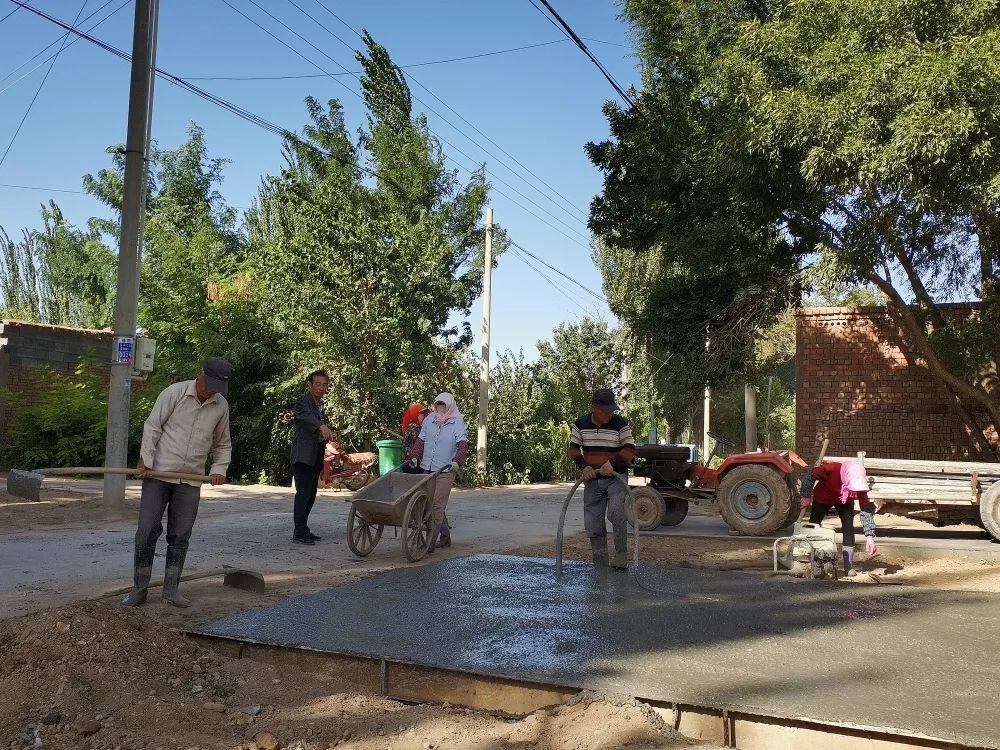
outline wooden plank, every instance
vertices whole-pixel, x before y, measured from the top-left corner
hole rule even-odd
[[[1000,478],[1000,463],[945,461],[924,461],[916,460],[876,458],[866,457],[864,461],[866,471],[871,472],[882,469],[887,470],[915,471],[920,472],[971,476],[973,472]],[[827,457],[824,462],[837,462],[841,463],[858,459],[854,457]]]

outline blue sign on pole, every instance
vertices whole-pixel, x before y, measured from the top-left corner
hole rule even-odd
[[[133,337],[117,337],[116,342],[116,357],[115,362],[119,364],[132,364],[134,361],[134,356],[135,342]]]

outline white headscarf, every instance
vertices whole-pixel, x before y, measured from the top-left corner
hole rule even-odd
[[[455,419],[464,426],[464,422],[459,411],[453,395],[447,392],[441,392],[435,400],[435,406],[439,402],[446,404],[446,412],[443,416],[438,414],[435,408],[434,415],[435,419],[439,425],[442,425],[451,419]]]

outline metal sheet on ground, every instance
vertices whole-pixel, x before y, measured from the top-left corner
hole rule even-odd
[[[989,636],[1000,628],[1000,596],[993,594],[816,582],[660,566],[642,567],[642,587],[627,573],[596,574],[588,563],[567,562],[563,579],[555,580],[552,560],[499,555],[479,555],[422,566],[401,568],[349,585],[288,599],[268,608],[240,612],[201,627],[200,633],[246,641],[361,655],[506,678],[617,692],[645,698],[880,729],[986,747],[1000,747],[1000,725],[996,720],[1000,674]]]

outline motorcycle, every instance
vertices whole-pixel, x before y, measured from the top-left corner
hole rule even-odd
[[[345,489],[355,492],[366,486],[373,476],[373,466],[378,462],[377,454],[370,452],[346,453],[338,439],[328,441],[326,445],[323,466],[319,482],[319,489]]]

